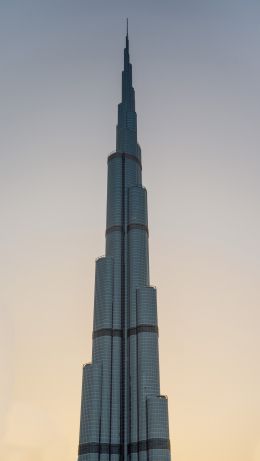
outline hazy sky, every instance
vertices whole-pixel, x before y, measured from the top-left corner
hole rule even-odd
[[[169,398],[171,441],[174,461],[260,461],[260,215],[259,211],[260,183],[260,59],[260,0],[134,0],[128,1],[100,0],[0,0],[0,260],[0,374],[0,459],[4,461],[71,461],[77,458],[81,386],[81,364],[91,359],[91,344],[95,258],[104,253],[106,189],[106,157],[115,147],[116,106],[119,101],[126,15],[129,19],[130,48],[137,102],[139,139],[143,152],[143,183],[148,188],[149,213],[151,281],[158,289],[161,389]]]

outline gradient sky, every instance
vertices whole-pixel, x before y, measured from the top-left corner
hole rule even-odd
[[[104,253],[106,189],[106,157],[115,147],[116,106],[119,101],[125,27],[125,16],[129,17],[130,48],[137,102],[139,139],[143,152],[143,183],[148,188],[149,210],[151,282],[158,287],[161,389],[169,398],[171,441],[174,461],[260,461],[260,215],[259,211],[260,183],[260,59],[260,0],[130,0],[0,0],[0,204],[1,216],[0,239],[0,459],[7,461],[73,461],[77,456],[81,387],[81,364],[91,359],[91,344],[95,258]]]

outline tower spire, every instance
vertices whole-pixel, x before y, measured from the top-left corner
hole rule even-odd
[[[129,54],[129,42],[128,27],[128,18],[126,18],[126,49]]]
[[[132,82],[132,66],[130,61],[129,48],[128,23],[128,19],[127,17],[126,26],[126,42],[124,52],[124,67],[122,73],[122,99],[118,106],[117,140],[116,145],[116,150],[119,152],[127,152],[140,157],[141,153],[137,140],[137,116],[135,110],[135,94]]]

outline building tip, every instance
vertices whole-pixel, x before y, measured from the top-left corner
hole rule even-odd
[[[128,18],[126,18],[126,49],[128,53],[129,51],[129,44],[128,29]]]

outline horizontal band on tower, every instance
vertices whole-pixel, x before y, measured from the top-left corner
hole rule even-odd
[[[120,454],[122,451],[122,444],[99,443],[90,442],[88,443],[79,444],[78,455],[81,455],[93,453],[109,454]]]
[[[138,229],[146,231],[149,237],[149,230],[147,225],[139,223],[131,223],[129,224],[128,224],[127,228],[127,232],[131,231],[133,229]]]
[[[95,330],[93,333],[93,339],[98,337],[107,336],[111,336],[122,337],[123,332],[122,329],[115,329],[109,328],[105,328],[103,329]]]
[[[129,223],[127,227],[127,232],[131,231],[133,229],[138,229],[146,231],[149,237],[149,230],[147,225],[140,223]],[[123,232],[124,229],[122,225],[115,225],[108,227],[106,230],[106,235],[107,235],[112,232],[119,231],[119,232]]]
[[[163,439],[151,438],[153,439],[144,440],[128,444],[128,453],[134,453],[155,449],[170,449],[170,440],[168,439]]]
[[[116,231],[123,232],[123,226],[121,225],[115,225],[108,227],[106,230],[106,235],[112,232]]]
[[[108,162],[113,159],[116,158],[124,158],[135,161],[140,167],[142,170],[142,165],[140,159],[134,155],[126,153],[124,153],[114,152],[108,156]]]
[[[119,454],[123,453],[123,445],[121,444],[99,443],[92,442],[88,443],[84,443],[79,445],[78,454],[81,455],[93,453],[108,454]],[[153,439],[144,440],[128,444],[128,453],[137,453],[143,451],[151,450],[156,449],[170,449],[170,443],[169,439],[161,439],[151,438]]]
[[[128,336],[136,335],[140,333],[149,332],[155,333],[158,334],[158,326],[156,325],[144,324],[143,325],[139,325],[135,327],[129,328],[127,332]],[[103,328],[104,329],[99,329],[94,331],[93,334],[93,339],[104,336],[118,337],[122,337],[123,335],[123,329]]]
[[[159,334],[158,333],[158,326],[156,325],[138,325],[140,326],[133,327],[128,329],[128,336],[137,335],[135,334],[146,332],[151,332]]]

